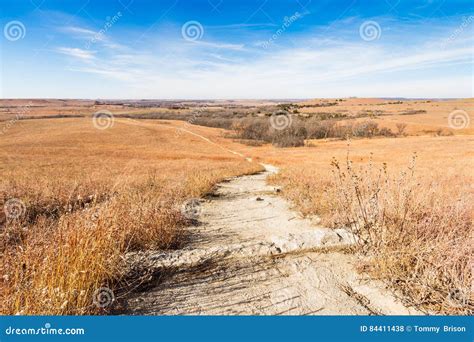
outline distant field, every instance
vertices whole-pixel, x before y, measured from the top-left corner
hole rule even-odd
[[[395,123],[406,123],[407,127],[406,132],[410,134],[433,134],[437,129],[441,128],[453,131],[457,134],[470,134],[474,133],[472,125],[465,129],[454,131],[449,125],[448,118],[449,114],[455,110],[460,109],[465,111],[469,114],[471,118],[474,117],[474,99],[444,100],[392,100],[370,99],[344,99],[343,103],[326,100],[316,100],[299,103],[299,105],[305,106],[320,105],[330,103],[337,103],[336,105],[324,107],[304,107],[298,110],[302,113],[311,115],[318,112],[339,113],[348,115],[350,117],[365,115],[372,118],[382,126],[396,130]]]
[[[101,110],[106,110],[117,116],[129,115],[144,118],[190,120],[206,124],[209,118],[220,119],[220,124],[214,122],[213,126],[223,127],[222,119],[230,120],[241,117],[260,117],[271,114],[283,108],[289,109],[290,113],[296,117],[304,119],[330,114],[336,115],[335,120],[344,122],[349,119],[372,120],[382,127],[387,127],[396,132],[396,123],[407,123],[406,134],[433,135],[440,129],[457,134],[474,134],[474,129],[471,125],[461,129],[453,129],[450,125],[448,120],[449,114],[456,110],[465,111],[470,118],[474,117],[474,99],[436,100],[422,100],[370,99],[347,98],[345,99],[323,99],[298,102],[285,100],[279,101],[238,100],[206,101],[167,101],[145,100],[138,101],[66,100],[0,100],[0,122],[14,119],[20,114],[20,118],[52,116],[89,116]]]
[[[29,117],[56,116],[89,116],[100,110],[107,110],[116,115],[127,114],[137,115],[142,114],[165,114],[185,117],[197,109],[204,108],[210,113],[221,112],[226,109],[231,110],[236,109],[252,109],[266,107],[273,107],[279,102],[273,101],[259,101],[255,100],[235,101],[230,100],[216,101],[192,101],[138,100],[72,100],[50,99],[33,99],[29,100],[7,99],[0,99],[0,121],[9,120],[13,119],[19,114],[22,118]]]

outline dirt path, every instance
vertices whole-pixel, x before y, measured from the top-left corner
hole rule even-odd
[[[276,189],[266,184],[266,176],[278,171],[273,167],[265,164],[266,171],[256,175],[237,177],[218,185],[213,196],[202,200],[198,212],[198,224],[190,229],[191,241],[186,248],[172,253],[146,252],[127,255],[133,271],[158,274],[143,291],[131,294],[123,300],[121,313],[147,315],[204,314],[208,315],[351,314],[408,314],[416,312],[405,307],[378,283],[365,278],[355,271],[355,256],[342,251],[353,242],[350,234],[343,230],[332,230],[321,227],[307,219],[300,218],[278,194]]]

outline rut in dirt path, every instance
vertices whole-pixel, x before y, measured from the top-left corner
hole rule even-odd
[[[184,249],[169,253],[159,252],[147,252],[135,253],[128,256],[132,269],[142,270],[161,275],[150,283],[146,290],[128,295],[122,302],[124,308],[120,313],[147,315],[201,314],[210,315],[270,315],[289,314],[293,315],[326,314],[404,314],[413,313],[392,296],[382,285],[362,276],[355,271],[355,257],[349,253],[342,253],[343,249],[354,242],[351,234],[342,229],[335,230],[319,227],[308,219],[301,218],[277,192],[275,188],[266,184],[266,177],[278,170],[265,164],[266,171],[255,175],[237,177],[218,185],[214,195],[202,200],[202,209],[198,225],[190,228],[191,241]]]

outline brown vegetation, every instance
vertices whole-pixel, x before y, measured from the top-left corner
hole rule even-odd
[[[80,314],[97,312],[98,308],[93,303],[93,292],[102,286],[118,289],[126,285],[120,282],[122,255],[127,251],[145,248],[169,249],[179,247],[183,234],[181,228],[190,220],[181,212],[181,206],[187,199],[200,196],[211,189],[213,184],[229,176],[254,172],[261,167],[247,162],[196,137],[183,133],[177,136],[177,126],[132,122],[116,120],[114,126],[103,131],[94,128],[90,119],[56,119],[19,122],[0,138],[1,179],[0,192],[1,218],[0,245],[2,256],[0,264],[0,312],[4,314]],[[23,210],[17,206],[18,217],[6,215],[13,202],[24,204]],[[209,131],[209,136],[217,134]]]
[[[275,183],[284,185],[283,194],[292,200],[303,213],[320,215],[325,225],[350,228],[359,238],[361,253],[370,257],[369,269],[373,276],[383,279],[410,300],[410,304],[445,314],[472,314],[474,307],[471,286],[473,280],[472,267],[472,228],[473,210],[472,175],[469,170],[472,165],[472,139],[445,140],[437,142],[432,138],[408,138],[404,139],[380,139],[368,141],[353,141],[350,147],[351,153],[346,157],[347,149],[342,142],[320,143],[311,158],[307,153],[291,153],[273,157],[283,163],[284,171],[273,179]],[[415,151],[419,151],[416,166],[415,159],[407,166],[410,156]]]
[[[370,161],[365,167],[355,168],[349,159],[343,164],[333,159],[334,177],[325,192],[330,203],[328,218],[333,226],[347,226],[359,237],[360,251],[373,257],[373,265],[372,274],[387,280],[398,290],[409,296],[415,305],[420,305],[447,314],[459,313],[468,314],[474,312],[474,298],[471,298],[472,270],[471,260],[472,256],[472,228],[472,196],[464,184],[452,184],[446,178],[436,181],[416,176],[415,155],[410,165],[398,174],[389,174],[386,164],[377,169]]]
[[[225,177],[256,171],[260,166],[246,162],[224,149],[229,146],[251,158],[280,166],[282,171],[272,181],[284,186],[283,192],[304,215],[319,215],[324,224],[336,227],[345,226],[357,233],[366,269],[392,286],[413,304],[441,313],[472,313],[472,195],[473,125],[458,129],[449,126],[448,114],[456,109],[463,109],[471,116],[472,99],[446,101],[359,99],[320,100],[294,103],[211,101],[141,102],[33,100],[33,105],[25,108],[25,100],[2,100],[0,120],[4,120],[0,137],[0,206],[12,199],[20,199],[26,209],[18,219],[10,219],[0,212],[0,275],[0,312],[5,313],[41,314],[94,313],[98,309],[91,304],[94,290],[104,285],[117,289],[131,284],[121,284],[121,256],[129,250],[148,248],[179,248],[183,235],[182,227],[190,221],[179,210],[186,199],[200,196]],[[94,128],[90,119],[60,119],[58,115],[89,115],[100,109],[110,109],[116,118],[114,127],[101,131]],[[271,126],[271,114],[283,109],[292,123],[282,130]],[[179,129],[188,128],[218,142],[218,147]],[[45,117],[52,115],[56,119],[22,120],[28,117]],[[417,155],[416,165],[406,166],[415,151]],[[226,132],[197,125],[234,129]],[[352,138],[348,159],[346,138]],[[166,121],[162,119],[179,119],[185,121]],[[240,144],[224,137],[236,138]]]
[[[237,138],[249,140],[254,140],[272,143],[276,147],[292,147],[303,146],[306,139],[323,139],[330,138],[343,139],[353,137],[393,136],[395,135],[389,128],[380,128],[376,122],[369,120],[344,124],[331,120],[320,120],[317,118],[302,120],[287,114],[286,119],[290,124],[286,127],[279,129],[272,127],[271,120],[262,118],[247,118],[235,121],[232,127],[235,132]]]

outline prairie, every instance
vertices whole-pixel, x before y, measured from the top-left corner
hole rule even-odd
[[[78,314],[103,312],[91,303],[95,290],[103,286],[125,291],[138,284],[123,283],[122,274],[123,255],[128,251],[153,249],[164,250],[180,249],[191,237],[185,227],[192,222],[181,210],[188,199],[202,197],[217,183],[229,177],[257,172],[262,162],[278,166],[281,172],[271,177],[271,183],[282,186],[282,193],[303,216],[317,216],[323,226],[351,229],[359,238],[359,247],[353,251],[360,256],[360,270],[386,283],[409,304],[439,313],[458,314],[472,313],[472,248],[474,131],[471,124],[473,100],[318,99],[306,101],[99,101],[77,100],[2,100],[0,119],[3,126],[0,137],[0,205],[15,209],[13,217],[0,212],[1,292],[0,312],[4,314]],[[293,124],[308,129],[317,126],[345,127],[345,131],[330,138],[307,139],[302,135],[296,140],[305,146],[280,148],[271,143],[274,131],[268,131],[266,142],[254,137],[243,139],[232,128],[246,120],[259,136],[270,127],[269,119],[276,110],[285,110],[293,119]],[[375,123],[384,134],[367,138],[365,134],[344,137],[361,122]],[[110,111],[115,117],[104,130],[94,126],[91,114],[100,110]],[[459,109],[465,113],[463,127],[453,127],[449,114]],[[290,130],[286,138],[292,139],[299,132]],[[397,133],[398,124],[403,124],[403,132]]]
[[[116,100],[102,101],[80,100],[40,99],[23,100],[9,99],[1,100],[0,113],[0,121],[30,118],[72,116],[89,117],[96,112],[103,110],[109,111],[116,116],[127,116],[152,119],[170,119],[199,121],[199,119],[227,119],[231,121],[238,117],[265,117],[280,109],[288,110],[296,117],[304,119],[323,116],[333,115],[336,121],[369,119],[396,131],[396,123],[407,123],[406,133],[412,135],[434,135],[438,129],[442,129],[458,134],[474,134],[474,128],[470,125],[460,129],[452,129],[448,120],[449,114],[456,110],[462,110],[472,117],[474,103],[474,99],[425,100],[395,99],[376,99],[346,98],[344,99],[321,99],[302,101],[292,101],[288,100],[278,101],[239,100],[203,101],[125,100]]]
[[[448,314],[472,313],[472,262],[473,178],[474,136],[455,136],[451,137],[418,137],[363,139],[358,140],[317,142],[311,147],[292,149],[261,148],[254,158],[260,157],[267,162],[282,166],[283,171],[272,178],[272,182],[283,186],[283,194],[305,215],[317,215],[325,226],[338,227],[350,227],[362,240],[360,251],[363,256],[361,266],[373,276],[390,284],[413,305]]]
[[[95,129],[91,119],[20,120],[0,137],[1,180],[0,199],[2,205],[0,246],[1,250],[0,311],[4,314],[80,314],[97,312],[97,308],[92,302],[94,291],[102,286],[120,288],[121,257],[127,251],[148,248],[171,249],[179,247],[185,238],[182,229],[189,220],[180,209],[187,199],[203,196],[217,182],[230,176],[256,172],[261,166],[250,163],[195,136],[177,132],[177,126],[167,122],[131,123],[127,120],[115,120],[113,126],[105,130]],[[209,137],[217,134],[211,129],[204,129]]]

